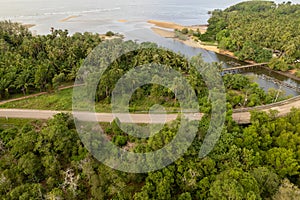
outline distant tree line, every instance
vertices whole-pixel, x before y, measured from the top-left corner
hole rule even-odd
[[[223,10],[214,10],[211,14],[211,18],[208,20],[209,24],[206,34],[199,35],[202,41],[217,41],[221,49],[226,49],[235,52],[236,56],[242,60],[253,60],[257,62],[262,62],[271,61],[270,66],[272,69],[284,71],[295,68],[300,69],[300,51],[300,5],[289,2],[284,2],[279,4],[269,1],[247,1],[235,5]]]

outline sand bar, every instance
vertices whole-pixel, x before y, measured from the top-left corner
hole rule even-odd
[[[158,27],[152,27],[151,29],[157,34],[163,37],[168,38],[172,38],[177,41],[181,42],[188,46],[190,46],[196,48],[200,48],[220,54],[228,56],[237,59],[237,58],[238,57],[234,56],[234,53],[226,50],[222,50],[217,47],[217,45],[211,45],[205,44],[200,41],[195,41],[193,37],[190,37],[186,40],[181,40],[175,37],[175,35],[174,31],[169,31],[162,28],[173,29],[177,29],[181,30],[184,28],[191,29],[195,31],[199,30],[201,34],[205,33],[207,29],[207,25],[203,25],[185,26],[181,25],[171,22],[160,21],[154,20],[149,20],[146,22],[153,24]]]
[[[184,43],[186,45],[196,48],[200,48],[211,51],[218,53],[223,53],[221,54],[228,53],[229,55],[233,55],[233,53],[229,52],[225,52],[221,51],[216,47],[218,46],[210,45],[205,45],[200,43],[202,42],[197,42],[191,38],[190,38],[187,40],[181,40],[177,38],[175,38],[175,33],[172,31],[165,30],[160,28],[156,28],[155,27],[151,28],[155,33],[163,37],[168,38],[172,38],[177,41]]]
[[[79,15],[74,15],[70,16],[60,20],[60,22],[66,22],[72,19],[79,17]]]
[[[124,19],[119,19],[121,20],[118,20],[118,22],[125,23],[129,21]]]
[[[175,38],[175,34],[174,31],[170,31],[159,28],[153,27],[150,29],[157,34],[163,37],[168,38]]]
[[[161,28],[176,29],[181,30],[185,28],[190,29],[194,31],[195,31],[199,30],[201,34],[205,33],[207,29],[207,25],[200,25],[186,26],[178,24],[171,22],[162,21],[154,20],[148,20],[147,22]]]

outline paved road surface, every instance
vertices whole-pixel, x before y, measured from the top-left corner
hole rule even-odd
[[[111,122],[115,117],[119,118],[121,122],[130,123],[130,122],[137,123],[162,123],[169,122],[175,120],[178,116],[178,114],[154,114],[150,115],[146,114],[131,114],[128,116],[124,114],[116,114],[114,115],[110,113],[98,113],[94,114],[85,112],[85,113],[79,112],[81,113],[77,113],[77,118],[89,121],[89,120],[103,122]],[[66,111],[60,111],[38,110],[34,110],[12,109],[0,109],[0,117],[9,118],[15,118],[38,119],[49,119],[54,115],[63,112],[68,112]],[[271,109],[279,111],[279,116],[283,116],[290,112],[290,109],[294,107],[296,108],[300,108],[300,98],[293,101],[288,101],[285,103],[274,103],[272,108],[270,105],[266,105],[267,108],[262,107],[258,110],[267,111]],[[250,111],[242,111],[233,113],[233,118],[237,123],[242,124],[246,124],[250,123]],[[185,114],[188,119],[196,120],[200,120],[204,114],[198,113],[192,113],[190,114]]]
[[[112,122],[115,117],[119,118],[121,122],[130,123],[130,122],[137,123],[162,123],[169,122],[175,120],[178,116],[178,114],[150,114],[152,115],[144,114],[132,114],[128,115],[124,114],[99,113],[77,112],[75,116],[81,120],[91,121],[108,122]],[[61,111],[39,110],[35,110],[15,109],[0,109],[0,117],[9,118],[15,118],[38,119],[48,119],[59,113],[68,113],[68,111]],[[202,118],[203,114],[197,113],[185,114],[188,119],[194,120],[198,120]]]

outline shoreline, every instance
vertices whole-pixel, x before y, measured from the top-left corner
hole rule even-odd
[[[191,47],[204,49],[208,51],[210,51],[226,56],[237,59],[233,52],[228,51],[219,49],[217,46],[218,45],[210,45],[202,43],[198,41],[195,41],[194,38],[190,37],[189,36],[187,40],[179,40],[181,39],[175,37],[175,35],[174,31],[168,30],[166,30],[166,28],[169,29],[176,27],[182,27],[186,28],[188,26],[184,26],[180,25],[170,22],[163,22],[155,21],[155,23],[154,24],[153,20],[149,20],[148,23],[152,22],[153,23],[150,23],[155,25],[155,27],[152,27],[151,30],[162,37],[167,38],[171,38],[186,45]],[[254,62],[248,61],[244,61],[248,63],[254,64]],[[201,34],[205,33],[204,30],[203,31]],[[200,24],[198,27],[201,26]]]
[[[195,41],[193,37],[188,37],[188,39],[186,40],[180,40],[179,38],[175,37],[174,27],[179,28],[177,27],[181,27],[180,31],[184,28],[188,28],[190,26],[185,26],[177,24],[172,22],[168,22],[152,20],[148,20],[147,22],[154,25],[156,25],[150,29],[154,32],[164,38],[171,38],[188,46],[196,48],[200,48],[205,50],[214,52],[218,54],[222,55],[239,60],[234,54],[233,52],[227,50],[223,50],[218,48],[217,45],[211,45],[203,43],[199,41]],[[294,71],[290,70],[285,72],[272,70],[268,68],[270,70],[274,72],[292,79],[298,81],[300,81],[299,77],[295,76]],[[242,61],[251,64],[256,64],[256,62],[255,61],[247,60]],[[195,25],[194,27],[208,27],[205,25]],[[205,32],[203,28],[201,34],[205,33]],[[172,32],[171,30],[167,30],[164,28],[171,29],[173,28]]]

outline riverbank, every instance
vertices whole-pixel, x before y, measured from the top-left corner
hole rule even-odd
[[[169,38],[171,38],[182,43],[183,43],[188,46],[196,48],[200,48],[220,54],[231,57],[237,59],[238,59],[234,54],[233,52],[228,51],[219,49],[217,45],[218,44],[209,44],[198,41],[193,37],[192,36],[187,38],[187,40],[181,40],[175,36],[174,28],[175,29],[181,30],[184,28],[194,27],[193,28],[192,30],[200,30],[203,35],[206,31],[207,26],[205,25],[185,26],[170,22],[167,22],[150,20],[147,22],[156,26],[152,27],[151,30],[162,37]],[[247,61],[249,63],[253,63],[255,62]],[[171,30],[166,30],[168,29],[173,29]]]
[[[272,70],[277,73],[288,77],[292,79],[296,80],[300,82],[300,78],[295,75],[295,70],[290,70],[286,72],[278,71],[276,71]]]
[[[147,22],[151,24],[155,25],[155,27],[152,27],[151,30],[162,37],[169,38],[171,38],[184,44],[191,47],[204,49],[208,51],[210,51],[229,57],[233,58],[238,60],[238,57],[235,56],[233,52],[227,50],[223,50],[218,48],[217,44],[210,44],[199,41],[198,38],[192,37],[194,36],[189,36],[186,40],[182,40],[176,37],[174,30],[175,29],[181,30],[184,28],[186,28],[194,30],[200,30],[202,35],[206,32],[207,26],[207,25],[184,26],[172,22],[168,22],[152,20],[148,20]],[[269,69],[270,70],[287,77],[295,80],[300,81],[299,77],[295,76],[295,70],[291,70],[286,72],[276,71]],[[243,61],[250,64],[256,64],[256,62],[254,61],[248,60]],[[172,29],[173,30],[168,30],[168,29]]]

